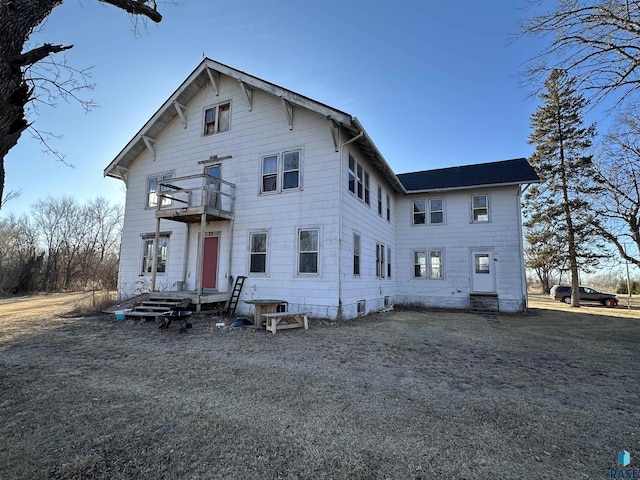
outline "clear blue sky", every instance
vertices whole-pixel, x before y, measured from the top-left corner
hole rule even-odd
[[[527,90],[519,87],[517,74],[541,46],[529,38],[510,44],[510,37],[517,31],[518,20],[527,16],[523,0],[380,0],[327,0],[320,2],[246,0],[235,2],[185,0],[181,5],[159,4],[164,20],[159,24],[148,23],[136,36],[132,19],[121,10],[90,0],[68,0],[50,16],[43,28],[31,37],[33,47],[45,42],[76,45],[64,54],[69,64],[77,68],[91,67],[96,89],[83,94],[100,105],[86,114],[78,104],[61,102],[56,108],[40,107],[39,115],[32,118],[35,127],[64,137],[51,142],[75,168],[68,167],[42,152],[42,147],[26,133],[6,158],[6,190],[22,190],[22,195],[2,208],[0,215],[26,213],[39,198],[71,195],[81,202],[102,196],[114,202],[125,202],[122,182],[103,178],[102,171],[149,118],[205,56],[357,116],[396,173],[530,156],[533,148],[527,144],[530,116],[537,106]]]

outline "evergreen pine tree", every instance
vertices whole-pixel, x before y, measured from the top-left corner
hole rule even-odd
[[[595,125],[584,127],[582,113],[588,101],[576,91],[576,81],[561,70],[553,70],[545,83],[545,90],[539,95],[543,102],[531,116],[532,131],[528,142],[536,147],[530,161],[541,179],[541,184],[530,187],[525,196],[525,213],[528,218],[524,225],[537,231],[546,230],[558,236],[552,243],[564,247],[562,251],[568,262],[571,276],[572,296],[571,305],[579,308],[579,268],[593,263],[600,256],[593,248],[593,223],[597,220],[589,213],[587,197],[593,190],[593,180],[596,176],[591,156],[587,154],[595,134]]]

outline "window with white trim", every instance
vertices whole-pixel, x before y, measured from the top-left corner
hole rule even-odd
[[[426,224],[426,200],[417,200],[413,202],[413,225],[422,225]]]
[[[387,247],[387,277],[390,278],[391,278],[392,267],[391,264],[391,247]]]
[[[262,156],[261,161],[261,193],[280,192],[291,190],[296,190],[301,188],[301,150],[292,150],[279,153]]]
[[[444,279],[444,274],[443,251],[439,249],[435,249],[433,250],[417,250],[413,252],[413,257],[414,268],[413,277],[415,278]]]
[[[382,215],[383,210],[382,206],[383,208],[382,202],[383,204],[383,193],[382,188],[379,183],[378,186],[378,213],[381,217]]]
[[[414,269],[413,278],[427,278],[426,259],[426,251],[413,251],[413,261]]]
[[[429,199],[429,221],[431,225],[444,223],[444,204],[443,199],[439,198],[435,199]]]
[[[271,192],[275,192],[277,189],[277,179],[278,159],[278,155],[271,155],[262,157],[262,185],[261,189],[262,193]]]
[[[354,158],[349,154],[348,161],[348,170],[349,168],[348,177],[348,187],[350,192],[356,194],[356,162]]]
[[[158,188],[160,183],[172,179],[174,175],[171,171],[170,173],[165,173],[147,177],[147,184],[146,208],[153,208],[157,207],[158,203],[159,192]],[[171,199],[167,197],[162,197],[162,206],[167,206],[171,205]],[[169,191],[169,187],[161,187],[160,193]]]
[[[386,197],[386,215],[387,221],[391,222],[391,200],[389,195],[387,192]]]
[[[436,225],[444,223],[444,199],[440,198],[435,198],[427,200],[415,200],[413,203],[413,225]]]
[[[364,200],[367,205],[370,205],[370,190],[369,185],[370,181],[368,172],[365,169],[364,174]]]
[[[230,102],[226,102],[204,110],[204,126],[203,135],[210,135],[227,131],[230,129]]]
[[[443,258],[441,250],[430,250],[429,253],[429,277],[432,279],[443,279]]]
[[[376,277],[380,278],[384,278],[386,269],[385,258],[385,246],[382,244],[376,243]]]
[[[283,152],[283,179],[282,190],[296,189],[299,188],[300,172],[300,150],[288,152]]]
[[[353,275],[360,276],[360,258],[361,240],[360,235],[354,233],[353,242]]]
[[[480,223],[489,221],[489,208],[488,195],[484,194],[479,195],[472,195],[472,216],[473,222]]]
[[[298,274],[318,274],[319,250],[319,229],[300,229],[298,232]]]
[[[349,176],[348,177],[348,190],[361,200],[368,205],[370,205],[370,178],[369,174],[359,162],[358,163],[350,153],[348,159]]]
[[[250,257],[249,274],[266,274],[267,268],[267,254],[268,236],[267,232],[250,232]]]
[[[145,237],[143,240],[142,263],[141,270],[141,274],[151,274],[153,270],[154,244],[154,238]],[[167,259],[169,236],[167,235],[161,235],[158,239],[158,249],[156,273],[158,274],[162,274],[166,273]]]

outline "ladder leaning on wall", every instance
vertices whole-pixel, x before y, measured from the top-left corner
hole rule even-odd
[[[237,276],[232,293],[225,310],[225,314],[231,316],[235,315],[237,305],[244,282],[247,277],[245,276]]]

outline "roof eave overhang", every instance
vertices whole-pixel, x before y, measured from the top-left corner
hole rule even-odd
[[[375,144],[369,136],[364,128],[356,117],[352,117],[351,120],[352,125],[351,129],[356,134],[363,133],[362,137],[356,142],[360,148],[367,156],[369,160],[378,170],[396,192],[406,194],[406,190],[393,171]]]

